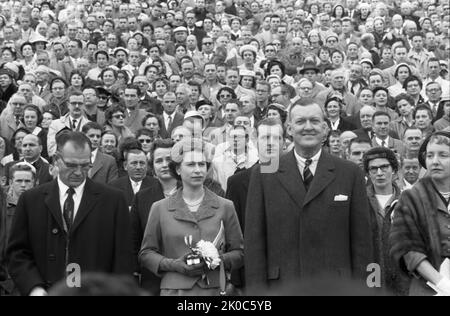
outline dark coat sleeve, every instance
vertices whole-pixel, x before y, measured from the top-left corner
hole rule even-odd
[[[29,219],[28,210],[33,210],[33,197],[26,192],[19,198],[19,199],[15,215],[13,219],[10,238],[7,250],[7,256],[9,259],[8,266],[8,270],[14,282],[22,295],[28,295],[32,289],[38,286],[45,287],[45,283],[37,267],[33,254],[33,249],[31,249],[29,230]]]
[[[143,233],[142,226],[138,211],[140,202],[140,198],[138,193],[133,200],[130,214],[132,229],[133,254],[135,266],[135,271],[138,272],[139,268],[138,257],[142,242],[143,238]]]
[[[245,231],[245,217],[244,219],[245,213],[245,201],[243,205],[241,202],[243,192],[240,192],[241,187],[238,182],[233,180],[237,179],[233,176],[228,179],[227,184],[227,191],[225,197],[225,198],[230,200],[233,202],[236,212],[242,231]]]
[[[373,241],[370,214],[370,209],[366,189],[364,177],[359,168],[355,169],[354,181],[352,193],[350,221],[350,237],[352,256],[352,264],[353,276],[358,279],[366,279],[367,275],[367,266],[374,261]]]
[[[244,244],[245,254],[245,268],[246,274],[245,279],[249,294],[264,290],[267,285],[267,255],[266,232],[266,220],[263,181],[263,176],[260,171],[259,166],[253,170],[250,181],[246,212]]]
[[[132,238],[130,217],[129,213],[128,206],[124,197],[120,196],[117,200],[117,204],[115,214],[116,218],[115,219],[116,226],[115,233],[115,251],[113,261],[113,272],[117,274],[125,274],[132,275],[134,267]]]
[[[1,189],[0,190],[0,281],[2,281],[6,280],[7,276],[6,269],[6,245],[7,241],[6,230],[6,208],[4,195]]]

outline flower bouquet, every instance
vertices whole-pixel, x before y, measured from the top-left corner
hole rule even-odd
[[[185,236],[185,243],[192,252],[186,256],[186,264],[191,265],[199,264],[203,261],[206,265],[209,270],[214,270],[220,266],[222,262],[220,257],[219,250],[223,247],[224,241],[224,226],[222,221],[221,223],[221,227],[218,234],[213,242],[202,240],[198,241],[194,248],[192,243],[193,241],[192,235]],[[209,286],[209,281],[205,272],[202,279],[206,280],[206,282]]]

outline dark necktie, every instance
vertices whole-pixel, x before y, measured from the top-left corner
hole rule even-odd
[[[15,119],[16,127],[19,127],[20,123],[20,116],[16,116]]]
[[[75,190],[73,188],[69,188],[67,191],[68,196],[67,197],[64,203],[63,215],[67,227],[67,231],[70,231],[70,229],[72,225],[74,217],[74,204],[73,195],[75,194]]]
[[[73,127],[72,125],[72,130],[75,131],[76,131],[77,127],[77,121],[75,118],[72,123]]]
[[[311,183],[313,179],[313,175],[309,167],[310,167],[311,163],[312,163],[312,159],[307,159],[305,162],[305,167],[303,173],[303,179],[306,191],[308,191]]]
[[[385,148],[386,147],[386,143],[383,139],[382,142],[381,147]]]

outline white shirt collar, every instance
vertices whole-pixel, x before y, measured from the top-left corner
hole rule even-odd
[[[309,168],[312,174],[315,175],[316,170],[318,165],[318,162],[322,153],[322,149],[320,149],[318,153],[311,158],[312,162]],[[294,147],[294,154],[297,161],[297,164],[299,168],[301,175],[303,175],[303,171],[305,167],[306,159],[297,154],[297,153]]]
[[[331,123],[332,130],[337,130],[340,123],[340,118],[338,118],[338,119],[335,123],[331,122],[331,119],[330,121],[330,125]]]
[[[382,144],[383,140],[379,139],[381,138],[375,137],[375,139],[378,145],[381,146]],[[390,138],[389,135],[384,141],[386,144],[386,146],[389,146],[389,142]]]
[[[67,185],[62,182],[59,176],[58,176],[57,180],[59,189],[60,197],[66,195],[69,188]],[[86,180],[84,180],[84,182],[80,185],[78,187],[74,188],[75,192],[76,195],[80,195],[81,196],[84,190],[85,184],[86,184]]]

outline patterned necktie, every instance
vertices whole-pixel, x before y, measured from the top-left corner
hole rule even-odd
[[[381,147],[385,148],[386,146],[386,142],[383,140],[382,139]]]
[[[20,116],[16,116],[15,119],[16,127],[19,127],[20,123]]]
[[[75,118],[72,123],[72,130],[75,131],[76,131],[77,127],[77,121]]]
[[[167,127],[167,131],[171,130],[172,122],[172,116],[169,116],[168,121]]]
[[[307,159],[305,162],[305,167],[303,173],[303,179],[306,191],[308,191],[311,183],[313,179],[313,175],[309,167],[310,167],[311,163],[312,163],[312,159]]]
[[[70,231],[73,222],[74,216],[74,204],[73,195],[75,194],[75,190],[73,188],[69,188],[67,191],[68,196],[67,197],[64,203],[63,215],[67,227],[67,231]]]

